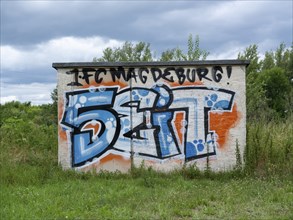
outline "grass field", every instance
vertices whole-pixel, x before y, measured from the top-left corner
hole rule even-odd
[[[213,173],[209,170],[201,172],[192,166],[167,174],[157,172],[143,167],[134,169],[130,174],[112,173],[103,173],[97,174],[63,171],[57,164],[57,128],[49,119],[46,114],[46,110],[39,107],[22,105],[1,110],[0,137],[1,144],[0,163],[0,186],[1,198],[0,215],[1,219],[166,219],[293,219],[293,118],[283,121],[260,122],[248,123],[247,128],[248,133],[246,150],[244,155],[245,163],[243,168],[224,173]]]
[[[89,175],[75,174],[68,178],[52,179],[43,184],[33,185],[7,185],[1,187],[2,202],[1,207],[1,213],[2,219],[127,219],[252,219],[293,219],[293,195],[292,178],[275,178],[265,179],[246,177],[237,178],[230,176],[196,177],[191,179],[178,174],[161,175],[145,172],[138,176],[125,175],[119,174]]]

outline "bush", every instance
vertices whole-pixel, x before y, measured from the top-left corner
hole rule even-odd
[[[289,95],[291,92],[292,87],[289,82],[285,72],[284,70],[278,67],[273,67],[275,68],[269,69],[264,71],[259,74],[256,80],[256,83],[262,86],[262,87],[265,92],[265,96],[267,101],[268,107],[275,111],[279,116],[284,117],[286,112],[290,111],[289,106]]]

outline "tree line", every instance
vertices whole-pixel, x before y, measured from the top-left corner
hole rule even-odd
[[[258,120],[262,119],[267,120],[286,118],[292,113],[293,109],[293,45],[288,49],[283,42],[274,50],[266,51],[262,58],[256,44],[248,46],[243,52],[239,52],[237,59],[244,60],[250,60],[250,64],[247,69],[246,76],[247,116],[248,120]],[[98,58],[93,58],[93,62],[123,62],[130,61],[134,62],[149,61],[187,61],[206,60],[210,52],[200,48],[200,40],[198,35],[189,35],[187,42],[187,48],[186,52],[182,49],[178,47],[172,49],[168,49],[162,52],[160,56],[156,58],[150,47],[150,44],[145,42],[132,43],[126,41],[121,47],[111,48],[109,47],[104,50],[102,56]]]
[[[247,117],[249,121],[256,120],[262,120],[269,121],[273,119],[279,120],[289,118],[293,111],[293,44],[289,48],[283,43],[281,43],[275,50],[267,51],[262,57],[258,50],[258,46],[255,44],[249,46],[243,51],[239,53],[237,59],[246,60],[250,60],[250,64],[246,71],[246,87],[247,109]],[[111,48],[109,47],[103,50],[102,56],[93,58],[93,62],[124,62],[129,61],[133,62],[154,61],[187,61],[206,60],[209,54],[209,52],[201,48],[199,36],[188,35],[187,46],[186,51],[179,47],[164,50],[158,58],[151,48],[150,44],[145,42],[132,43],[127,41],[120,47]],[[45,120],[48,124],[48,118],[53,119],[49,121],[57,124],[57,86],[50,95],[54,104],[40,106],[42,114],[51,115]],[[7,105],[7,108],[21,106],[21,103],[14,102]],[[2,104],[0,110],[4,110],[4,114],[9,113],[9,109],[7,112]],[[26,107],[30,106],[30,102],[22,104]]]

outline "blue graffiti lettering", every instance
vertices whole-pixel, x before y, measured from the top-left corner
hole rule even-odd
[[[202,86],[177,87],[172,89],[163,84],[161,85],[156,85],[151,88],[142,88],[138,87],[126,88],[119,90],[119,86],[109,87],[103,87],[91,88],[69,92],[65,94],[66,103],[62,119],[60,123],[67,131],[71,137],[72,166],[80,166],[97,158],[109,150],[114,150],[130,153],[133,149],[133,152],[145,157],[163,159],[180,155],[184,155],[186,161],[193,160],[211,155],[215,155],[217,148],[217,134],[209,129],[209,112],[213,112],[231,111],[233,106],[234,92],[230,90],[210,88]],[[183,128],[179,131],[176,127],[175,122],[175,116],[179,113],[183,113],[184,117],[180,122],[176,121],[176,123],[180,123]],[[179,136],[183,136],[183,140],[179,142]]]

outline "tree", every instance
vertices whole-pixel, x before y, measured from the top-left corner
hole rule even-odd
[[[250,121],[264,119],[266,120],[271,118],[273,114],[273,112],[268,106],[268,102],[266,94],[263,83],[256,80],[256,77],[255,78],[254,74],[251,74],[247,76],[246,89],[246,98],[247,118]]]
[[[253,44],[246,48],[244,52],[238,54],[238,59],[245,60],[250,60],[250,63],[246,71],[247,75],[249,75],[251,73],[256,73],[260,71],[260,66],[258,52],[258,46],[255,44]]]
[[[199,45],[200,43],[199,37],[197,34],[193,40],[193,38],[192,34],[190,34],[188,39],[187,46],[188,47],[187,54],[184,53],[183,50],[178,47],[173,49],[165,50],[167,51],[162,52],[161,58],[158,60],[163,61],[188,61],[205,60],[209,54],[210,53],[205,50],[201,49]]]
[[[288,47],[286,50],[286,45],[283,43],[281,43],[274,53],[274,51],[266,52],[265,55],[264,59],[261,62],[261,69],[264,70],[270,69],[274,67],[279,67],[285,70],[287,76],[290,78],[290,76],[293,77],[293,65],[292,67],[293,61],[292,62],[293,56],[293,49],[292,51],[293,44],[290,49]]]
[[[275,62],[276,66],[280,67],[284,69],[286,68],[289,58],[289,49],[285,50],[286,46],[284,43],[283,44],[282,42],[276,50],[275,55],[274,53],[275,57]]]
[[[246,48],[244,52],[238,54],[238,59],[249,59],[251,62],[247,69],[246,86],[247,84],[247,111],[248,119],[255,119],[263,117],[270,119],[271,117],[278,116],[285,117],[287,112],[292,112],[293,108],[292,104],[293,102],[292,95],[293,97],[293,84],[291,81],[293,74],[292,48],[287,50],[285,44],[281,43],[275,51],[266,52],[263,60],[260,60],[258,54],[257,45],[253,44]]]
[[[57,118],[58,112],[58,92],[57,85],[51,93],[51,98],[53,102],[51,106],[51,107],[53,114],[53,119],[56,123],[58,120],[58,116]]]
[[[104,50],[103,52],[103,56],[100,58],[95,58],[94,57],[93,62],[115,62],[138,61],[136,62],[143,61],[153,61],[153,59],[150,48],[150,44],[149,43],[141,42],[134,44],[130,42],[126,41],[123,45],[122,47],[115,48],[113,49],[109,47]]]
[[[265,56],[263,60],[261,62],[261,69],[263,70],[267,70],[275,67],[274,52],[270,51],[271,52],[265,52]]]
[[[53,104],[57,104],[58,102],[58,92],[57,85],[51,93],[51,98],[53,102]]]
[[[292,90],[293,83],[291,83],[293,78],[293,60],[292,45],[291,49],[287,49],[285,44],[281,43],[275,51],[266,52],[263,60],[260,59],[257,45],[253,44],[246,48],[243,52],[238,54],[238,59],[250,60],[250,64],[247,69],[246,79],[247,91],[247,110],[249,119],[262,117],[269,118],[276,114],[283,117],[285,116],[284,112],[293,110],[293,88]],[[93,61],[107,62],[132,61],[184,61],[205,60],[209,53],[201,48],[198,34],[194,37],[190,34],[188,38],[186,52],[178,47],[163,51],[160,57],[156,59],[151,51],[149,43],[140,42],[136,44],[129,42],[125,42],[122,47],[114,48],[106,48],[103,52],[103,56],[100,58],[94,58]]]
[[[168,49],[162,53],[160,57],[156,59],[151,51],[149,43],[141,42],[134,44],[130,42],[126,41],[121,47],[113,48],[113,49],[109,47],[104,50],[102,57],[98,58],[93,58],[93,62],[125,62],[130,61],[134,62],[147,61],[153,61],[157,60],[162,61],[188,61],[201,60],[205,60],[210,53],[204,50],[199,47],[199,37],[197,34],[194,40],[192,35],[189,35],[187,45],[188,49],[186,55],[181,48],[177,47],[172,49]]]
[[[200,44],[199,37],[200,36],[196,35],[194,40],[193,42],[193,38],[192,34],[190,34],[188,40],[188,48],[187,57],[185,56],[183,56],[185,61],[186,60],[192,61],[195,60],[205,60],[209,54],[210,53],[206,51],[201,49],[199,45]]]
[[[291,92],[291,86],[286,76],[285,71],[283,68],[277,67],[275,67],[270,69],[262,71],[259,75],[257,79],[256,83],[262,85],[263,89],[265,92],[265,96],[267,100],[268,106],[270,108],[274,110],[278,115],[283,116],[284,116],[287,111],[289,111],[289,104],[288,106],[289,95]]]
[[[162,52],[161,57],[160,56],[159,61],[167,62],[172,61],[181,61],[185,60],[183,58],[183,54],[184,54],[182,50],[178,47],[177,48],[169,49],[165,50],[167,51]]]

